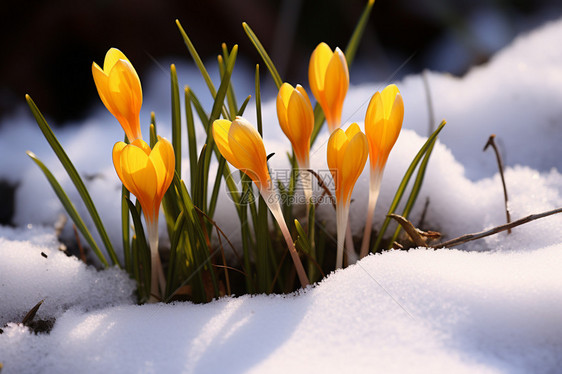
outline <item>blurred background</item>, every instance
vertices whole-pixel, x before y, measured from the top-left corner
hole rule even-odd
[[[23,105],[25,93],[29,93],[44,112],[59,125],[82,118],[99,100],[90,72],[92,60],[101,65],[106,51],[113,46],[122,49],[132,62],[142,78],[162,57],[184,59],[189,57],[174,21],[179,19],[205,61],[214,60],[220,51],[220,43],[239,44],[241,53],[251,64],[261,61],[240,25],[244,20],[251,26],[271,55],[283,78],[290,82],[307,82],[307,63],[313,49],[321,40],[344,49],[367,0],[175,0],[161,1],[139,0],[93,0],[86,2],[70,0],[28,1],[3,1],[0,28],[2,39],[2,57],[0,61],[0,126],[7,125],[2,119]],[[470,66],[485,62],[494,52],[507,44],[519,33],[562,15],[562,1],[556,0],[377,0],[372,13],[351,74],[351,82],[395,80],[405,75],[428,69],[462,75]],[[273,85],[263,67],[264,85]]]

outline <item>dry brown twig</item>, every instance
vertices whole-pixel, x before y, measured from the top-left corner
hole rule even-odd
[[[495,153],[501,179],[503,188],[506,218],[508,225],[511,221],[511,217],[508,205],[508,197],[506,185],[503,170],[503,163],[498,149],[495,143],[495,134],[491,134],[483,150],[484,152],[490,146],[492,147]],[[508,234],[512,233],[511,232],[511,228],[507,229]]]
[[[442,248],[448,248],[471,241],[479,239],[499,233],[538,219],[559,213],[562,213],[562,208],[558,208],[556,209],[536,214],[532,214],[518,220],[502,225],[493,228],[488,230],[477,233],[463,235],[461,236],[442,243],[432,245],[428,245],[419,233],[417,229],[408,220],[401,216],[394,214],[388,215],[398,222],[410,236],[416,245],[435,249]]]

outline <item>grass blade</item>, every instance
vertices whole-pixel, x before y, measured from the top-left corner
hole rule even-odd
[[[202,61],[193,44],[189,38],[187,34],[181,25],[181,23],[176,18],[176,24],[188,49],[189,52],[200,71],[213,97],[216,97],[217,92],[211,79]],[[223,114],[225,118],[230,118],[225,108],[223,108]]]
[[[195,190],[194,189],[194,184],[196,180],[197,156],[197,142],[194,122],[193,113],[191,105],[191,92],[190,88],[186,86],[184,90],[185,105],[185,109],[187,128],[187,134],[189,155],[190,167],[190,177],[191,191]]]
[[[402,214],[402,218],[403,217],[407,219],[409,214],[415,203],[420,192],[423,181],[429,160],[436,142],[436,137],[427,150],[421,163],[419,167],[418,172],[408,199]],[[398,225],[391,239],[390,243],[393,243],[397,238],[399,234],[402,227],[401,225]]]
[[[35,119],[46,139],[59,159],[80,195],[91,217],[111,259],[114,264],[120,267],[119,261],[107,234],[96,208],[86,187],[73,164],[39,110],[29,95],[26,95],[26,99],[29,106]]]
[[[172,145],[174,150],[175,158],[175,169],[177,173],[181,174],[181,112],[178,81],[176,69],[173,63],[170,68],[171,82],[171,97],[172,119]]]
[[[425,153],[431,145],[436,139],[439,133],[443,128],[447,122],[442,121],[438,128],[434,132],[427,140],[417,153],[405,174],[397,190],[388,212],[371,251],[376,252],[380,247],[381,242],[390,222],[390,218],[388,214],[394,213],[405,191],[407,185],[415,169]]]
[[[244,101],[241,106],[237,113],[237,116],[243,116],[245,110],[248,103],[251,98],[251,95],[249,95]]]
[[[209,170],[212,153],[213,148],[218,155],[218,150],[214,144],[214,140],[210,129],[214,121],[219,118],[220,113],[220,109],[223,105],[227,92],[237,56],[238,47],[236,44],[232,49],[232,50],[226,65],[226,69],[217,93],[213,106],[207,127],[208,130],[206,143],[209,148],[209,152],[206,152],[203,166],[202,197],[203,195],[202,203],[205,205],[199,205],[206,211],[208,210],[204,208],[207,206],[207,194]]]
[[[350,67],[355,57],[355,55],[358,47],[371,13],[375,0],[368,0],[368,1],[357,24],[351,37],[345,50],[346,61]]]
[[[262,137],[263,139],[262,117],[261,106],[261,92],[260,88],[259,69],[259,64],[256,64],[255,77],[255,83],[256,107],[257,125],[257,129],[259,133]]]
[[[122,241],[124,256],[125,268],[129,274],[132,274],[131,249],[130,246],[130,226],[129,212],[128,205],[126,201],[130,198],[130,193],[123,185],[122,190],[121,218],[122,226]]]
[[[283,81],[280,76],[274,64],[263,46],[253,31],[247,23],[243,21],[242,25],[247,35],[254,46],[262,58],[272,77],[278,89],[279,89],[283,83]]]
[[[136,265],[137,269],[135,269],[137,276],[137,282],[144,285],[144,289],[140,286],[138,287],[139,295],[142,301],[143,302],[149,299],[151,287],[151,276],[150,251],[143,228],[138,208],[128,199],[126,199],[133,222],[135,234],[136,250],[138,258],[138,262]],[[150,264],[150,267],[145,265]]]
[[[64,190],[50,171],[31,151],[27,151],[27,155],[36,163],[43,172],[66,211],[91,248],[105,267],[108,267],[109,265],[105,257],[94,240],[91,234],[85,225],[81,217],[68,197]]]

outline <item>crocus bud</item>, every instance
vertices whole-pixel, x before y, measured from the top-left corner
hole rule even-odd
[[[329,46],[325,43],[320,43],[313,52],[310,59],[309,68],[309,82],[311,90],[316,99],[322,108],[325,115],[330,133],[341,126],[341,117],[343,104],[349,85],[349,74],[346,59],[342,51],[338,47],[333,53]]]
[[[107,53],[104,60],[103,69],[93,61],[92,67],[92,74],[100,97],[105,106],[117,119],[125,132],[130,143],[137,139],[142,139],[139,116],[142,104],[142,90],[139,78],[133,66],[124,54],[119,50],[115,48],[111,48]]]

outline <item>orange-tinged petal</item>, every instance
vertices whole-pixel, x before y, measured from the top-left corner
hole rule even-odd
[[[109,90],[108,77],[102,69],[94,62],[92,65],[92,72],[95,84],[98,91],[99,96],[103,103],[111,114],[115,116],[117,120],[121,123],[123,123],[125,119],[121,115],[117,109],[113,104],[111,94]]]
[[[290,129],[286,134],[290,139],[297,158],[300,164],[304,164],[308,158],[310,146],[310,140],[314,125],[314,118],[313,109],[311,104],[307,97],[302,94],[299,90],[295,89],[290,97],[287,116]]]
[[[289,139],[291,139],[290,132],[290,128],[287,117],[287,113],[288,109],[289,101],[294,89],[289,83],[283,83],[279,90],[276,101],[276,106],[279,123],[282,130]]]
[[[341,114],[343,105],[349,84],[349,75],[347,63],[343,53],[338,47],[334,52],[324,43],[320,43],[313,52],[310,60],[309,69],[309,81],[311,90],[322,108],[326,118],[330,132],[332,132],[341,125]]]
[[[386,119],[390,118],[390,114],[396,97],[399,93],[398,87],[394,84],[391,84],[384,88],[381,93],[382,98],[382,102],[385,104],[384,107],[384,118]]]
[[[105,57],[103,69],[99,67],[96,63],[92,63],[92,73],[99,94],[102,101],[106,107],[116,118],[123,128],[130,142],[141,137],[139,116],[142,103],[142,90],[139,78],[134,68],[124,54],[118,50],[112,47],[107,53]]]
[[[310,145],[310,139],[314,125],[314,115],[312,106],[306,92],[302,86],[298,85],[294,89],[289,83],[284,83],[279,90],[277,97],[277,112],[280,125],[283,131],[290,141],[295,152],[299,165],[305,165],[308,161]]]
[[[399,92],[398,88],[394,85],[388,85],[381,93],[377,92],[373,95],[368,107],[365,119],[365,132],[367,136],[369,145],[369,153],[371,168],[376,169],[383,169],[390,152],[398,137],[401,129],[404,113],[404,106],[402,97]]]
[[[327,69],[329,63],[333,55],[333,53],[331,49],[326,43],[322,42],[316,47],[311,56],[309,66],[309,83],[314,96],[318,99],[319,94],[324,88],[325,79],[326,75],[325,73]]]
[[[269,185],[270,178],[267,166],[267,157],[262,139],[258,132],[247,121],[241,117],[237,117],[232,123],[229,130],[229,142],[230,148],[234,156],[237,160],[238,165],[242,166],[241,170],[248,174],[260,189],[261,188]]]
[[[170,142],[163,138],[159,138],[152,151],[147,143],[139,139],[128,145],[123,142],[116,143],[113,150],[113,160],[116,171],[123,184],[132,194],[136,196],[141,205],[147,221],[154,223],[158,218],[158,214],[161,201],[173,178],[175,163],[175,158],[173,148]]]
[[[238,169],[242,168],[235,156],[233,154],[229,144],[229,133],[232,122],[228,120],[220,119],[222,120],[215,120],[212,127],[214,141],[222,156],[231,164]]]
[[[125,179],[123,175],[121,164],[121,155],[123,150],[127,145],[126,143],[122,142],[117,142],[114,146],[112,152],[112,156],[114,167],[119,178],[125,186],[129,191],[131,190],[131,186],[130,186],[125,183]]]
[[[159,206],[164,195],[172,182],[175,170],[175,156],[172,144],[165,138],[160,137],[149,156],[150,161],[153,165],[157,175],[157,193],[155,201]]]
[[[360,131],[351,137],[345,151],[342,168],[344,184],[342,194],[342,196],[344,203],[348,204],[350,200],[352,191],[357,180],[363,171],[368,155],[368,148],[366,136]]]
[[[156,182],[157,178],[156,170],[146,154],[141,148],[130,145],[123,149],[121,156],[121,164],[125,185],[131,186],[130,192],[134,194],[140,202],[147,220],[152,221],[156,218],[156,214],[154,201],[156,196],[157,188]]]
[[[327,158],[329,168],[335,181],[336,189],[336,198],[338,202],[345,205],[349,203],[353,188],[365,165],[368,153],[366,136],[360,130],[359,126],[354,123],[345,132],[341,129],[336,129],[331,135],[328,143]]]
[[[106,54],[104,61],[103,67],[104,73],[108,74],[118,60],[124,60],[128,62],[130,61],[128,59],[119,49],[115,48],[110,48]]]
[[[250,125],[248,121],[241,117],[236,117],[235,121],[217,120],[213,123],[213,136],[219,150],[225,159],[238,169],[242,171],[248,175],[260,189],[267,188],[270,184],[270,176],[267,167],[267,158],[262,138],[256,130]]]

